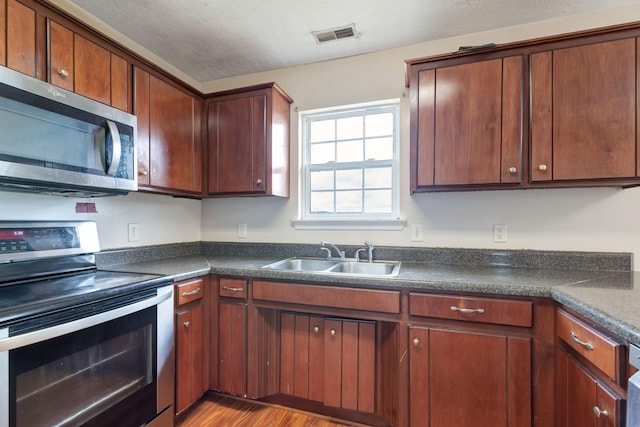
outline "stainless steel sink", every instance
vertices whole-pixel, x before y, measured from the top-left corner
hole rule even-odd
[[[335,261],[318,258],[289,258],[261,267],[265,269],[288,271],[294,271],[314,273],[333,274],[338,274],[354,276],[378,276],[382,277],[397,276],[400,270],[401,262],[391,261],[377,261],[372,263],[355,261]]]
[[[337,264],[336,262],[323,259],[307,258],[289,258],[261,267],[266,269],[296,271],[303,271],[314,272],[325,271]]]
[[[359,275],[391,276],[395,276],[399,273],[401,262],[374,262],[370,263],[353,261],[354,262],[342,262],[334,266],[329,270],[332,272]]]

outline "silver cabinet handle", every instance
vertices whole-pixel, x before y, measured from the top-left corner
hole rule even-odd
[[[255,184],[259,186],[260,185],[262,185],[262,180],[260,179],[256,179]]]
[[[570,331],[570,337],[572,341],[584,347],[588,350],[594,350],[594,349],[593,345],[589,342],[587,342],[580,340],[574,331]]]
[[[187,292],[183,292],[181,295],[182,297],[186,297],[190,296],[195,295],[201,292],[201,288],[198,288],[192,291]]]
[[[541,172],[547,171],[547,165],[543,164],[540,164],[538,167],[539,171],[543,171]]]
[[[510,174],[516,174],[517,170],[517,168],[515,167],[510,167],[508,170]]]
[[[413,341],[413,345],[417,347],[419,346],[420,342],[421,341],[417,338],[414,338]]]
[[[596,418],[600,418],[601,416],[605,416],[605,417],[609,415],[607,410],[601,410],[598,406],[594,406],[593,409],[594,415],[595,413]]]
[[[186,321],[182,324],[187,328],[190,326],[191,322],[190,321]]]
[[[463,313],[468,314],[474,313],[479,314],[481,314],[485,312],[485,310],[481,308],[474,309],[464,308],[460,308],[455,306],[451,306],[450,309],[451,311]]]
[[[335,329],[331,329],[330,331],[330,335],[333,336],[337,335],[336,334],[336,330]]]
[[[145,169],[141,169],[140,171],[139,169],[138,175],[141,176],[146,176],[148,175],[148,171]]]
[[[223,286],[223,288],[221,289],[231,292],[243,292],[244,289],[241,287],[233,287]]]
[[[313,332],[315,333],[319,333],[319,328],[318,326],[314,326],[313,328]]]

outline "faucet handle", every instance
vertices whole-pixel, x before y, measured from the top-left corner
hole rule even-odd
[[[331,251],[330,249],[325,247],[321,247],[320,249],[327,252],[326,258],[329,259],[331,256]]]

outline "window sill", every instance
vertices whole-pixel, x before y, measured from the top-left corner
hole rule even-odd
[[[329,219],[325,220],[292,220],[292,224],[296,230],[322,230],[326,229],[341,230],[378,230],[401,231],[406,225],[406,220],[395,219],[391,220],[365,220],[361,219],[347,220],[334,220]]]

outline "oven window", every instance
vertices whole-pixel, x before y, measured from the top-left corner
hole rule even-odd
[[[155,340],[155,307],[146,310],[97,326],[10,352],[10,371],[13,409],[11,425],[18,427],[102,425],[141,425],[156,415]]]

